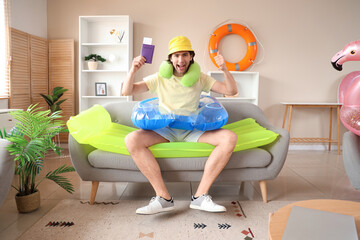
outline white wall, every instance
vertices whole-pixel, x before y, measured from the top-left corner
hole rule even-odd
[[[33,35],[38,36],[43,38],[47,38],[47,0],[11,0],[10,7],[10,21],[11,27]],[[2,99],[0,102],[0,109],[8,109],[8,99]]]
[[[189,37],[196,52],[195,60],[201,65],[202,71],[216,70],[215,66],[211,63],[207,52],[208,40],[212,29],[222,22],[228,19],[236,19],[249,25],[259,38],[265,49],[265,60],[250,70],[260,72],[260,84],[259,105],[264,111],[270,122],[277,126],[281,127],[285,108],[279,103],[283,101],[306,102],[337,102],[337,85],[349,73],[360,69],[360,62],[346,62],[342,72],[337,71],[332,67],[330,62],[333,55],[351,41],[360,39],[360,15],[358,11],[360,7],[360,0],[252,0],[185,0],[174,2],[167,0],[153,0],[149,1],[135,0],[108,0],[104,1],[92,0],[48,0],[48,39],[65,38],[72,38],[78,41],[78,22],[79,16],[95,15],[130,15],[134,22],[134,56],[139,54],[143,37],[152,37],[156,46],[153,63],[145,66],[137,73],[135,80],[139,81],[147,75],[156,72],[162,60],[166,58],[168,42],[173,36],[184,35]],[[293,137],[324,137],[328,135],[329,109],[298,109],[294,112],[291,133]],[[232,43],[227,43],[224,52],[225,58],[239,58]],[[137,100],[149,97],[146,93],[133,97]],[[76,44],[76,56],[78,50]]]
[[[44,38],[47,38],[47,0],[11,0],[11,6],[10,4],[11,10],[11,27],[12,27],[27,33]]]

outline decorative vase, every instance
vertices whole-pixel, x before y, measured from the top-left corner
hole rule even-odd
[[[89,70],[96,70],[98,66],[98,62],[96,61],[88,61],[88,66]]]
[[[39,208],[40,204],[40,193],[38,189],[36,192],[29,195],[21,196],[16,195],[15,198],[18,211],[18,212],[23,213],[28,213],[33,211]]]

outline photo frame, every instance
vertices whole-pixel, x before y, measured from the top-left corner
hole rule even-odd
[[[95,84],[95,95],[98,96],[107,96],[107,86],[105,82],[98,82],[96,83]]]

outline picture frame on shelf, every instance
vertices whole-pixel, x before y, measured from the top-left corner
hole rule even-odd
[[[105,82],[96,82],[95,85],[95,95],[98,96],[107,96],[107,86]]]

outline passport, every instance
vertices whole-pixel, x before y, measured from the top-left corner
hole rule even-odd
[[[142,43],[141,56],[145,57],[146,61],[144,62],[151,64],[152,62],[154,51],[155,45],[143,44]]]

